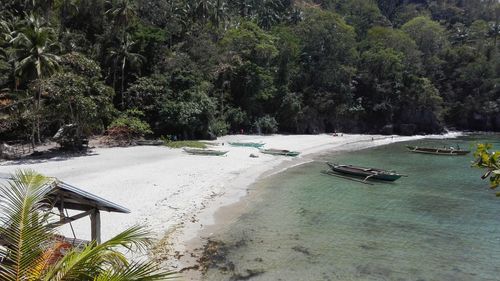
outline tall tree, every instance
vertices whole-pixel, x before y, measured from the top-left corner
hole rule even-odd
[[[131,0],[113,0],[108,3],[112,6],[104,13],[109,16],[110,16],[112,20],[115,27],[120,29],[122,37],[121,39],[124,41],[126,36],[125,32],[127,27],[136,17],[135,6],[134,2]]]
[[[143,62],[145,58],[141,54],[134,52],[135,42],[130,40],[128,35],[118,48],[114,48],[110,49],[107,59],[112,62],[113,73],[116,73],[117,67],[121,68],[120,69],[121,75],[120,83],[121,81],[120,90],[120,103],[123,110],[125,108],[125,104],[124,93],[125,89],[126,77],[125,73],[127,68],[134,69],[139,69]],[[114,74],[114,78],[116,75]],[[115,84],[115,82],[112,83]]]
[[[40,80],[46,78],[59,69],[59,56],[56,54],[58,45],[56,41],[55,32],[51,27],[46,26],[40,18],[32,14],[25,19],[25,26],[20,29],[11,41],[17,52],[17,57],[18,61],[16,67],[17,74],[25,79],[26,82],[32,81],[32,79]],[[36,130],[37,141],[41,143],[40,130],[40,116],[42,92],[43,90],[40,83],[37,85],[35,109],[36,120],[33,132],[32,140],[34,143]]]

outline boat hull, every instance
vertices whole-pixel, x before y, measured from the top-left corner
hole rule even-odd
[[[254,143],[250,142],[246,143],[233,142],[229,142],[229,143],[231,146],[242,147],[248,147],[259,148],[263,146],[265,145],[262,143]]]
[[[327,163],[331,170],[337,173],[353,176],[362,177],[368,179],[373,179],[385,181],[395,181],[402,177],[402,175],[377,169],[357,167],[349,165],[340,165],[329,163]]]
[[[260,152],[266,154],[274,155],[287,156],[294,157],[299,155],[300,153],[300,152],[285,150],[267,149],[261,149]]]
[[[222,156],[229,152],[227,151],[210,150],[200,149],[191,149],[185,148],[183,149],[186,153],[194,155],[216,156]]]
[[[462,156],[466,155],[470,153],[470,151],[460,150],[447,149],[431,148],[420,147],[412,146],[407,146],[407,148],[410,152],[424,154],[438,155],[447,156]]]

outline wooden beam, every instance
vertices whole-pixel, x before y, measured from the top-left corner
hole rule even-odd
[[[101,242],[101,226],[100,213],[98,209],[93,209],[90,214],[91,226],[91,239],[97,243],[98,244],[102,243]]]
[[[58,227],[65,224],[79,219],[89,215],[94,211],[92,210],[87,211],[82,213],[80,213],[71,217],[61,217],[60,221],[49,224],[48,227],[53,228]]]

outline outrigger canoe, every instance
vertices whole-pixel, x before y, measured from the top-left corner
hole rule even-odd
[[[240,147],[250,147],[259,148],[265,145],[264,143],[246,142],[228,142],[230,145]]]
[[[266,154],[275,155],[290,156],[294,157],[299,155],[301,153],[299,152],[287,150],[273,149],[260,149],[260,152]]]
[[[223,151],[207,149],[188,148],[183,148],[184,151],[190,154],[197,155],[205,155],[220,156],[224,155],[229,151]]]
[[[411,152],[425,154],[439,155],[452,156],[459,156],[466,155],[470,153],[470,151],[451,148],[448,149],[444,148],[432,148],[426,147],[410,146],[406,146],[409,151]]]
[[[373,179],[387,181],[395,181],[403,176],[403,175],[390,171],[383,170],[374,168],[368,168],[350,165],[343,165],[339,164],[327,163],[331,170],[332,171],[341,174],[352,176],[362,177],[364,182],[369,179]]]

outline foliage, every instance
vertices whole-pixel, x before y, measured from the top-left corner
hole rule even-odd
[[[217,119],[213,121],[210,126],[210,131],[216,135],[217,136],[223,136],[228,134],[229,130],[229,125],[225,120],[219,119]]]
[[[154,131],[158,131],[159,124],[156,123],[160,120],[160,113],[171,91],[168,88],[168,81],[166,77],[158,75],[154,75],[149,77],[141,77],[132,84],[130,86],[125,93],[128,98],[128,101],[126,107],[130,109],[140,109],[144,114],[144,119],[151,127]]]
[[[438,133],[446,126],[464,130],[500,130],[500,5],[493,0],[479,1],[323,0],[286,1],[276,0],[147,0],[86,0],[30,1],[6,0],[0,2],[0,95],[8,98],[8,107],[0,107],[0,116],[8,121],[2,128],[3,136],[39,141],[53,135],[57,126],[73,120],[67,105],[85,108],[79,121],[88,132],[97,133],[110,123],[109,115],[116,111],[139,109],[155,135],[175,135],[180,138],[212,138],[221,133],[252,131],[256,122],[267,115],[278,122],[278,131],[293,133],[314,133],[337,130],[380,133],[385,126],[393,127],[396,133],[402,133],[402,128],[416,128],[413,133]],[[62,83],[62,77],[67,77],[72,89]],[[73,94],[82,101],[70,100]]]
[[[0,222],[2,226],[0,233],[1,237],[10,243],[7,249],[0,248],[0,254],[6,258],[0,265],[0,278],[7,281],[22,280],[80,280],[84,281],[99,280],[166,280],[172,277],[172,273],[159,271],[155,264],[151,262],[131,262],[123,254],[122,250],[144,250],[150,245],[151,240],[148,236],[148,232],[139,227],[133,227],[128,229],[100,245],[92,242],[82,249],[75,248],[68,251],[63,257],[56,259],[51,255],[48,248],[52,243],[55,233],[54,229],[49,226],[49,222],[55,219],[50,211],[52,207],[46,198],[52,190],[54,180],[45,177],[33,171],[17,171],[7,185],[0,185]]]
[[[112,121],[108,129],[109,132],[115,132],[119,134],[123,134],[128,138],[135,138],[143,136],[149,134],[153,133],[149,125],[140,118],[144,118],[144,112],[135,109],[122,112],[119,117]],[[119,130],[122,133],[118,133]]]
[[[270,115],[266,115],[256,120],[254,123],[255,132],[259,134],[272,134],[277,132],[278,130],[278,124],[274,117],[268,116]]]
[[[490,152],[492,145],[490,144],[478,144],[475,152],[473,156],[477,159],[473,166],[486,170],[486,173],[480,178],[484,179],[489,178],[490,184],[491,189],[495,190],[500,184],[500,152],[496,151],[494,152]],[[500,197],[500,192],[497,192],[495,196]]]
[[[52,109],[45,112],[45,121],[60,127],[64,124],[77,124],[80,130],[79,135],[88,135],[102,132],[110,121],[115,110],[112,103],[114,92],[111,88],[105,85],[99,80],[85,77],[70,72],[68,73],[59,73],[44,81],[43,86],[46,97],[46,105]]]

